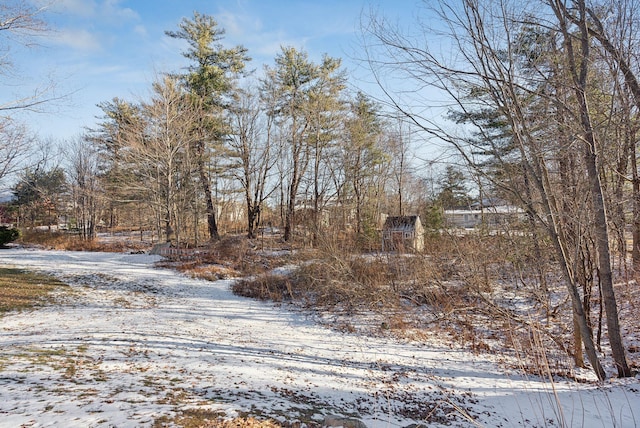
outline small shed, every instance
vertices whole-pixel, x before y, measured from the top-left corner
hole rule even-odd
[[[395,251],[402,252],[406,251],[415,252],[420,252],[424,250],[424,229],[421,223],[419,216],[415,215],[409,216],[391,216],[387,217],[384,223],[382,233],[382,251]]]

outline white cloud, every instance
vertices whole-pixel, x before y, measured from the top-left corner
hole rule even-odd
[[[134,32],[139,35],[145,37],[148,35],[146,27],[143,25],[138,25],[134,26]]]
[[[120,6],[121,0],[105,0],[101,2],[93,0],[37,0],[37,3],[41,6],[49,8],[53,12],[68,14],[85,18],[94,18],[98,17],[103,20],[121,23],[124,21],[136,21],[140,20],[139,14],[131,8]]]
[[[131,20],[136,21],[140,19],[139,14],[132,9],[127,7],[121,7],[120,4],[121,0],[105,0],[101,7],[101,15],[107,19],[114,19],[120,22],[126,20]]]
[[[98,66],[87,63],[83,64],[83,69],[89,74],[93,76],[100,75],[114,75],[122,72],[126,69],[122,66],[118,65],[104,65]]]
[[[277,54],[281,52],[281,46],[294,46],[298,48],[305,46],[306,38],[302,37],[294,37],[287,34],[281,29],[277,29],[266,31],[262,20],[258,17],[245,13],[240,13],[221,10],[215,16],[221,28],[226,29],[225,45],[232,45],[241,44],[249,49],[249,55],[253,57],[261,57],[272,58]]]
[[[53,33],[51,40],[52,40],[54,44],[70,47],[77,50],[86,51],[96,51],[101,49],[101,45],[97,38],[90,32],[84,29],[64,29]]]
[[[103,49],[104,43],[108,43],[109,35],[114,36],[119,33],[113,31],[114,26],[130,25],[133,32],[140,36],[146,36],[146,28],[140,21],[140,16],[133,9],[121,6],[121,0],[35,0],[49,2],[52,11],[67,18],[66,25],[58,28],[52,32],[50,40],[54,45],[61,46],[84,52],[94,52]]]
[[[254,40],[252,41],[251,50],[257,57],[257,55],[271,59],[282,52],[282,47],[293,47],[297,49],[305,49],[306,41],[305,37],[296,39],[292,38],[287,38],[281,34],[271,33],[265,33],[263,38]]]
[[[255,34],[260,32],[263,28],[262,21],[258,18],[247,15],[243,15],[223,10],[214,16],[221,28],[224,28],[228,37],[239,38],[243,38],[250,34]]]
[[[91,0],[39,0],[38,3],[42,6],[49,7],[52,11],[57,12],[69,13],[77,16],[86,17],[94,16],[96,11],[97,5],[95,1]]]

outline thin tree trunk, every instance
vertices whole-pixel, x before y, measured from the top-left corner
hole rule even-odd
[[[640,85],[636,76],[630,66],[627,58],[621,50],[615,46],[606,34],[599,16],[591,8],[584,8],[585,12],[589,15],[589,22],[593,25],[587,28],[585,22],[584,25],[589,34],[596,38],[605,50],[610,54],[623,76],[627,88],[631,94],[637,108],[640,108]],[[634,205],[633,236],[633,247],[632,252],[634,264],[640,263],[640,183],[638,180],[637,161],[635,153],[631,156],[633,180],[633,201]],[[572,17],[572,21],[579,25],[583,24],[576,17]]]
[[[570,259],[567,254],[565,246],[567,240],[557,222],[557,214],[558,212],[556,204],[551,193],[546,190],[550,188],[546,169],[539,168],[542,174],[544,182],[538,184],[541,189],[541,195],[543,198],[543,206],[546,211],[546,215],[548,220],[548,230],[551,236],[553,244],[556,249],[556,253],[560,256],[560,260],[562,271],[572,303],[574,320],[577,321],[580,333],[587,357],[593,368],[599,380],[605,380],[606,374],[599,360],[593,339],[593,334],[588,322],[576,281],[575,274],[571,269],[570,264]]]
[[[294,118],[292,126],[292,166],[291,179],[285,217],[285,224],[283,240],[288,243],[292,238],[295,225],[295,208],[298,190],[300,183],[301,176],[306,168],[306,166],[302,159],[304,147],[302,141],[298,141],[296,137],[297,120]]]
[[[587,168],[590,180],[592,197],[595,210],[595,233],[598,250],[599,268],[603,301],[605,307],[609,340],[613,357],[616,363],[619,377],[628,377],[633,376],[626,360],[625,350],[620,332],[619,317],[613,284],[607,223],[607,219],[599,176],[596,165],[596,150],[592,132],[588,131],[587,138],[590,143],[586,146]]]
[[[585,149],[585,159],[592,201],[594,209],[595,233],[599,265],[599,272],[601,283],[601,290],[605,307],[609,340],[613,357],[617,367],[619,377],[630,377],[632,374],[626,360],[625,351],[620,332],[619,319],[613,283],[607,220],[600,176],[598,170],[597,146],[589,111],[586,93],[590,44],[585,15],[586,8],[583,0],[578,0],[577,4],[580,16],[578,24],[580,28],[581,55],[580,68],[576,65],[575,56],[571,44],[567,38],[567,49],[569,62],[575,81],[575,93],[579,104],[581,125],[584,131]],[[569,33],[565,33],[565,37],[569,37]]]
[[[638,170],[637,159],[634,153],[631,157],[632,180],[633,198],[633,222],[632,224],[633,228],[632,237],[633,241],[632,246],[632,259],[635,266],[640,266],[640,178],[638,175]]]
[[[289,242],[292,237],[294,226],[295,209],[297,189],[298,185],[295,177],[292,180],[291,185],[289,189],[289,193],[285,215],[285,222],[284,233],[283,238],[285,242]],[[298,163],[294,162],[294,169],[293,174],[297,174],[297,164]]]
[[[320,138],[318,130],[316,133],[316,139],[314,149],[314,179],[313,214],[312,246],[316,247],[318,242],[320,225],[320,198],[319,179],[320,157],[319,142]]]
[[[199,141],[196,146],[196,151],[198,170],[204,198],[205,198],[209,239],[212,242],[216,241],[220,239],[216,219],[215,207],[213,201],[213,197],[211,191],[211,187],[204,160],[204,141]]]
[[[574,349],[574,362],[577,367],[583,368],[585,367],[583,355],[582,350],[582,340],[580,332],[580,323],[578,318],[574,312],[573,319],[573,327]]]
[[[213,198],[211,193],[211,189],[207,174],[203,167],[200,170],[200,175],[202,183],[202,187],[206,202],[207,222],[209,237],[210,241],[216,241],[220,239],[216,219],[215,211],[215,207],[213,203]]]
[[[255,239],[255,231],[258,225],[260,209],[259,205],[254,205],[251,201],[249,197],[247,197],[247,239]]]

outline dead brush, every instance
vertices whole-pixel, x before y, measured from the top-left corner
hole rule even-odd
[[[368,260],[356,257],[344,257],[334,256],[307,263],[295,272],[293,284],[308,298],[308,304],[326,308],[340,306],[347,310],[362,308],[374,308],[380,306],[391,305],[395,306],[398,302],[389,284],[389,276],[388,265],[380,260]]]
[[[210,244],[207,248],[202,251],[200,257],[202,263],[218,263],[222,261],[228,262],[235,265],[241,264],[244,257],[246,256],[250,249],[249,241],[244,236],[227,236],[214,243]]]
[[[268,300],[277,302],[288,301],[294,299],[294,288],[293,290],[291,279],[284,275],[266,274],[252,279],[242,279],[234,282],[232,286],[232,292],[237,295],[262,300]]]
[[[247,238],[243,235],[234,235],[225,237],[219,241],[205,248],[199,253],[197,262],[204,266],[219,265],[224,267],[226,271],[233,271],[237,273],[235,276],[253,276],[266,274],[273,269],[292,262],[292,257],[296,258],[293,262],[299,262],[303,261],[306,253],[300,252],[296,252],[294,256],[286,252],[277,252],[271,255],[269,250],[260,249],[259,242]]]
[[[147,250],[149,245],[142,242],[125,241],[115,242],[103,242],[99,239],[82,239],[82,237],[67,232],[51,231],[26,231],[22,233],[19,242],[25,245],[36,245],[55,250],[81,251],[104,252],[116,252],[139,251]]]
[[[455,316],[468,310],[474,299],[470,294],[469,290],[464,285],[453,283],[436,283],[432,284],[426,283],[416,283],[411,288],[407,287],[403,292],[404,297],[412,302],[417,306],[426,306],[430,308],[433,313],[443,318]]]
[[[570,329],[563,326],[570,325],[570,310],[563,312],[569,315],[565,320],[558,313],[552,321],[548,318],[550,313],[545,303],[551,298],[547,283],[540,280],[540,272],[548,272],[547,278],[554,273],[552,264],[539,253],[539,257],[534,258],[527,237],[476,233],[450,243],[450,254],[441,256],[456,260],[456,274],[445,281],[446,286],[439,290],[450,295],[453,304],[443,316],[458,329],[457,340],[475,352],[484,352],[495,347],[503,348],[502,353],[515,359],[519,368],[524,372],[547,376],[551,373],[565,375],[571,370],[570,347]]]
[[[251,247],[250,241],[245,236],[228,236],[223,238],[214,244],[213,248],[220,256],[227,260],[234,260],[237,262],[241,261],[249,251]]]
[[[210,281],[214,281],[226,279],[235,278],[241,275],[239,272],[221,265],[203,265],[200,263],[195,263],[193,266],[185,270],[188,274],[195,278],[198,278]]]
[[[67,248],[72,240],[75,240],[75,238],[66,233],[53,231],[49,232],[49,231],[23,230],[18,242],[27,245],[37,245],[56,250],[63,250]]]

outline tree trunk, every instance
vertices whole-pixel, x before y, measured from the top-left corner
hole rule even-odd
[[[296,146],[296,141],[293,142],[292,157],[292,176],[290,185],[286,211],[285,216],[285,221],[284,234],[283,238],[285,242],[289,242],[291,240],[293,233],[295,217],[295,207],[298,188],[300,181],[299,175],[300,173],[300,152],[301,148]],[[295,121],[294,123],[294,131],[295,129]]]
[[[207,218],[208,233],[210,242],[214,242],[220,239],[216,219],[215,207],[213,201],[209,179],[206,169],[204,159],[204,141],[199,141],[196,146],[197,164],[204,198],[205,198]]]
[[[633,200],[633,204],[632,237],[633,241],[632,246],[632,259],[635,267],[640,266],[640,178],[638,175],[638,167],[635,152],[631,157],[632,182]]]
[[[544,182],[538,183],[544,203],[543,204],[546,211],[546,215],[549,221],[548,226],[548,230],[551,236],[553,244],[559,257],[563,275],[565,280],[568,292],[571,299],[573,311],[573,318],[577,323],[587,356],[591,365],[599,380],[603,380],[607,377],[599,360],[593,339],[593,334],[588,322],[576,281],[575,272],[572,271],[570,261],[565,246],[567,240],[562,230],[557,223],[557,216],[558,210],[553,198],[552,193],[546,190],[550,188],[546,171],[541,165],[537,165],[541,171]]]
[[[320,138],[317,132],[316,135],[314,161],[314,182],[313,186],[314,190],[313,202],[312,225],[313,229],[312,234],[312,246],[316,247],[318,242],[320,225],[320,198],[319,179],[320,157],[319,142]]]
[[[574,348],[574,362],[577,367],[583,368],[585,367],[583,355],[582,350],[582,340],[580,332],[580,324],[578,318],[574,312],[573,319],[573,326]]]
[[[573,21],[579,25],[584,25],[586,31],[598,40],[604,49],[610,54],[621,73],[625,81],[626,87],[631,94],[637,108],[640,108],[640,85],[636,76],[629,64],[627,57],[622,50],[615,46],[606,34],[599,16],[591,8],[584,8],[584,4],[581,5],[589,16],[592,26],[587,28],[586,23],[579,22],[574,16]],[[635,153],[631,156],[633,180],[633,201],[634,205],[633,232],[633,260],[635,264],[640,263],[640,183],[638,182],[637,161]]]
[[[249,200],[247,200],[247,239],[255,239],[255,231],[259,225],[260,211],[260,206],[254,204]]]
[[[171,216],[170,212],[167,212],[164,221],[164,228],[166,240],[167,243],[171,243],[174,238],[175,234],[174,235],[174,230],[171,224]]]
[[[294,221],[295,207],[295,193],[291,188],[290,192],[286,210],[285,215],[285,220],[284,233],[283,238],[285,242],[289,242],[292,238]],[[291,187],[293,188],[293,182]]]
[[[567,41],[570,65],[575,79],[575,90],[580,112],[581,125],[584,131],[585,149],[585,159],[592,201],[594,209],[595,231],[595,238],[597,247],[601,288],[606,314],[609,340],[613,357],[617,367],[619,377],[630,377],[632,374],[627,362],[620,332],[619,319],[616,300],[613,286],[608,227],[601,181],[598,169],[597,146],[590,115],[586,96],[587,78],[587,71],[589,56],[589,37],[586,22],[584,0],[579,0],[577,4],[580,15],[579,25],[580,29],[581,55],[579,69],[575,62],[575,57],[571,48],[571,43]],[[564,35],[569,38],[569,33]]]
[[[578,330],[588,359],[598,379],[602,380],[606,379],[606,374],[600,362],[593,340],[593,334],[586,316],[576,280],[575,272],[571,269],[572,264],[566,248],[568,241],[563,230],[558,222],[560,212],[552,190],[546,165],[538,157],[534,156],[528,159],[532,162],[522,161],[525,176],[532,179],[529,182],[538,190],[542,199],[542,208],[546,219],[544,223],[559,260],[562,273],[572,305],[573,318]],[[514,133],[523,160],[527,159],[524,138],[520,133]],[[535,213],[532,198],[526,201],[527,209],[531,213]],[[577,350],[578,346],[575,344],[576,352],[582,352]]]
[[[215,209],[213,202],[213,198],[211,193],[210,184],[205,170],[201,169],[200,173],[202,184],[203,192],[205,196],[207,217],[207,222],[209,237],[210,241],[216,241],[220,239],[216,220]]]
[[[592,196],[595,212],[595,224],[596,244],[598,249],[599,271],[601,283],[601,291],[605,308],[609,340],[612,352],[618,371],[618,377],[628,377],[633,376],[626,360],[625,350],[620,332],[619,318],[615,294],[613,286],[613,279],[611,266],[607,219],[600,180],[596,165],[597,160],[595,150],[596,150],[592,132],[588,132],[587,139],[590,143],[586,147],[587,168],[591,187]]]

